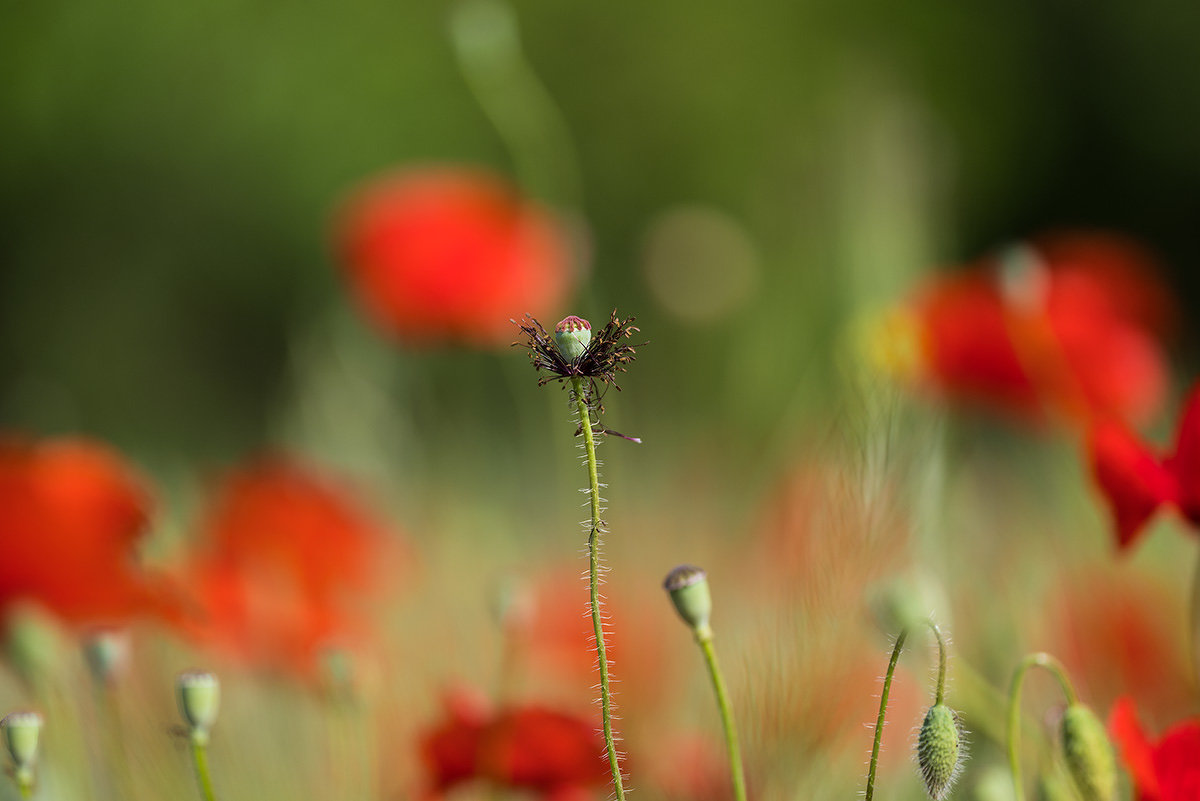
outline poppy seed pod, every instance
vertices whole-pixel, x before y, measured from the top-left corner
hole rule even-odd
[[[0,724],[4,731],[5,744],[14,764],[18,771],[28,771],[36,761],[40,732],[43,725],[43,719],[41,713],[30,711],[9,713]]]
[[[712,607],[711,597],[706,574],[703,569],[689,565],[680,565],[672,570],[667,576],[663,586],[668,592],[677,612],[683,621],[696,632],[698,636],[711,633],[709,623]]]
[[[586,351],[592,337],[591,324],[585,319],[572,315],[565,318],[556,325],[554,335],[556,344],[566,360],[571,363],[578,361]]]
[[[1062,746],[1068,768],[1081,797],[1087,801],[1111,801],[1116,795],[1116,771],[1114,754],[1103,725],[1090,708],[1082,704],[1076,703],[1068,707],[1063,716],[1060,731]]]
[[[962,734],[956,713],[944,704],[937,704],[929,709],[919,730],[917,746],[917,760],[928,795],[935,801],[940,801],[947,796],[960,770],[963,753]]]
[[[219,680],[215,674],[198,670],[185,672],[179,676],[177,681],[178,699],[181,713],[188,724],[193,738],[199,742],[206,742],[209,730],[216,720],[219,708],[220,692]]]

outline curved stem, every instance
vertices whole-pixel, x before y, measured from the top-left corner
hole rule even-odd
[[[938,669],[935,696],[935,705],[942,705],[944,696],[945,681],[947,669],[947,650],[943,635],[939,627],[931,620],[926,620],[927,624],[933,633],[937,642],[939,654]]]
[[[596,643],[597,660],[600,676],[601,706],[604,738],[616,797],[618,801],[624,801],[623,779],[615,746],[612,728],[611,699],[605,638],[603,630],[599,592],[599,543],[601,528],[598,465],[595,448],[595,440],[583,380],[577,377],[571,379],[573,397],[577,408],[585,444],[589,482],[589,492],[591,512],[588,541],[591,616]]]
[[[1025,675],[1031,667],[1041,667],[1052,673],[1056,678],[1070,706],[1077,703],[1077,696],[1067,677],[1065,669],[1061,662],[1049,654],[1042,652],[1026,655],[1014,673],[1010,691],[1008,717],[1008,726],[1007,747],[1010,769],[1013,775],[1015,801],[1024,801],[1024,797],[1019,760],[1018,744],[1020,717],[1020,691]]]
[[[872,801],[878,758],[891,684],[894,676],[896,665],[908,634],[907,628],[901,631],[897,638],[891,654],[880,698],[880,706],[875,728],[873,745],[870,760],[867,784],[864,796],[865,801]]]
[[[721,715],[732,778],[735,801],[746,801],[746,789],[743,765],[738,737],[722,673],[716,658],[711,629],[706,627],[697,631],[696,638],[704,655]]]
[[[581,208],[581,179],[572,140],[561,111],[523,55],[515,11],[505,0],[460,0],[450,19],[451,38],[459,64],[469,88],[507,147],[525,193],[574,209]]]
[[[203,740],[193,735],[192,740],[192,752],[197,778],[203,798],[207,801],[215,801],[209,772],[206,745]]]

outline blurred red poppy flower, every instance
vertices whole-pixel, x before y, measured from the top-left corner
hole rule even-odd
[[[1110,714],[1109,727],[1122,760],[1132,776],[1138,801],[1195,801],[1200,798],[1200,720],[1189,720],[1175,724],[1154,743],[1148,738],[1141,726],[1134,701],[1128,697],[1123,697],[1116,702]]]
[[[1076,577],[1057,582],[1043,606],[1051,624],[1040,647],[1057,650],[1083,693],[1103,709],[1122,695],[1135,691],[1143,710],[1152,714],[1173,712],[1186,704],[1192,691],[1185,653],[1177,633],[1183,630],[1182,605],[1176,595],[1162,584],[1161,578],[1132,572],[1125,566],[1108,565],[1102,568],[1089,568]]]
[[[147,526],[151,498],[138,478],[114,451],[102,444],[82,439],[63,439],[35,442],[9,438],[0,442],[0,611],[7,615],[15,603],[26,601],[40,604],[68,623],[82,625],[120,623],[135,615],[163,613],[167,605],[163,587],[138,569],[134,551]]]
[[[1145,420],[1160,407],[1166,389],[1167,369],[1160,339],[1171,330],[1177,312],[1150,259],[1136,244],[1109,234],[1064,233],[1025,244],[928,284],[911,306],[917,330],[919,368],[929,382],[951,398],[981,403],[1028,418],[1064,417],[1088,422],[1097,416],[1136,421]]]
[[[201,613],[194,634],[252,662],[311,672],[323,647],[340,647],[362,635],[363,603],[376,591],[389,536],[336,482],[284,457],[264,457],[230,473],[220,486],[203,525],[202,547],[191,569],[191,583],[197,594]]]
[[[543,315],[561,306],[571,286],[570,245],[565,230],[546,209],[522,198],[498,178],[482,171],[458,167],[430,167],[398,171],[369,182],[351,197],[340,214],[337,236],[340,258],[359,302],[377,327],[405,343],[458,344],[488,347],[512,342],[512,320],[528,312]]]
[[[1196,385],[1187,399],[1176,436],[1173,453],[1160,455],[1119,422],[1109,421],[1097,423],[1090,431],[1088,440],[1089,456],[1094,479],[1101,490],[1114,517],[1119,548],[1126,548],[1133,542],[1160,506],[1172,504],[1193,527],[1200,527],[1200,385]]]
[[[431,797],[438,797],[454,787],[470,781],[480,780],[501,788],[531,792],[541,798],[557,801],[590,796],[587,789],[602,785],[610,778],[603,742],[593,721],[535,704],[506,707],[491,711],[483,701],[463,691],[455,691],[445,699],[446,720],[421,736],[420,749]]]

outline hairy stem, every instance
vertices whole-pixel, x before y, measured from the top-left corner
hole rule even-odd
[[[746,801],[746,789],[743,765],[738,737],[722,673],[716,658],[711,628],[705,627],[697,631],[696,638],[704,655],[721,716],[732,779],[735,801]]]
[[[599,589],[599,543],[601,527],[598,466],[595,447],[595,440],[583,380],[575,376],[571,381],[573,397],[575,401],[584,438],[587,460],[591,515],[588,540],[590,591],[590,608],[596,644],[597,660],[600,677],[601,705],[604,739],[617,801],[625,800],[622,776],[612,728],[611,699],[605,638],[603,630]]]
[[[865,794],[865,801],[872,801],[878,759],[891,685],[897,663],[907,637],[908,632],[907,628],[901,631],[897,638],[891,654],[880,698],[880,706],[875,728],[873,745],[869,765],[869,769]]]
[[[1015,801],[1023,801],[1024,797],[1021,776],[1018,747],[1020,716],[1020,692],[1025,675],[1031,667],[1041,667],[1052,673],[1058,681],[1070,706],[1077,703],[1077,696],[1067,677],[1065,669],[1058,660],[1049,654],[1041,652],[1028,655],[1023,659],[1014,673],[1009,696],[1007,749],[1010,767],[1013,776]]]

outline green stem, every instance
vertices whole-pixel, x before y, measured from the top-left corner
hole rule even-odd
[[[696,639],[703,652],[721,715],[732,778],[735,801],[746,801],[746,789],[743,765],[736,728],[722,673],[716,658],[711,628],[706,627],[696,631]]]
[[[604,739],[617,801],[625,801],[623,779],[615,746],[612,728],[611,703],[606,645],[603,631],[599,591],[599,540],[602,527],[600,505],[598,465],[595,448],[595,440],[583,380],[576,377],[571,379],[572,393],[576,404],[586,448],[591,512],[588,541],[590,590],[590,605],[600,677],[601,705]]]
[[[944,696],[945,681],[947,669],[947,651],[944,639],[942,633],[937,625],[929,619],[926,623],[933,633],[937,642],[939,654],[938,668],[935,699],[935,705],[942,705]]]
[[[1028,655],[1023,659],[1014,673],[1009,696],[1007,749],[1010,767],[1013,776],[1015,801],[1020,801],[1024,799],[1019,759],[1018,747],[1020,716],[1020,691],[1025,675],[1031,667],[1041,667],[1052,673],[1057,679],[1070,706],[1077,703],[1077,696],[1067,677],[1065,669],[1061,662],[1049,654],[1041,652]]]
[[[15,778],[21,798],[26,800],[32,798],[34,782],[32,770],[28,768],[19,768],[16,773]]]
[[[560,110],[525,58],[521,46],[516,15],[511,5],[503,0],[461,0],[454,9],[450,22],[451,38],[460,67],[470,90],[506,145],[526,194],[574,209],[581,208],[581,181],[570,134]]]
[[[880,707],[876,723],[864,801],[872,801],[877,765],[890,690],[896,666],[909,632],[906,626],[898,635],[891,654],[880,698]],[[939,705],[943,703],[948,658],[946,644],[940,628],[931,620],[926,619],[925,623],[934,635],[938,646],[938,668],[934,706]]]
[[[212,787],[208,765],[207,752],[205,737],[200,737],[194,732],[191,738],[193,758],[197,778],[203,798],[207,801],[215,801],[215,796]]]
[[[891,654],[880,698],[880,706],[875,728],[873,745],[870,759],[867,783],[864,797],[866,801],[872,801],[877,765],[890,690],[897,663],[908,633],[908,629],[903,629],[898,636]]]

